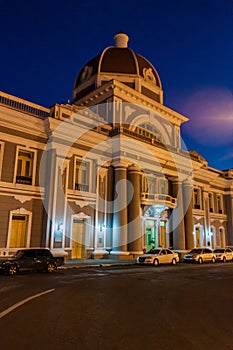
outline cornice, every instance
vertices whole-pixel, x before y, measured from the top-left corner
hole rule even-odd
[[[163,117],[167,119],[173,123],[179,126],[184,122],[188,121],[188,118],[182,115],[166,106],[161,104],[146,96],[137,91],[118,81],[113,79],[107,83],[93,91],[87,95],[83,98],[79,100],[79,105],[84,106],[86,105],[87,107],[91,104],[98,104],[100,99],[104,96],[109,95],[109,92],[116,94],[127,102],[134,103],[139,105],[153,110]]]

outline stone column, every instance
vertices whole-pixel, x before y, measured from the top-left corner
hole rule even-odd
[[[185,246],[187,250],[191,250],[194,246],[193,225],[193,217],[192,213],[193,205],[193,185],[188,182],[184,182],[183,185],[183,201],[184,215],[185,235]]]
[[[141,184],[141,174],[140,169],[134,164],[128,167],[128,180],[133,185],[128,187],[128,201],[131,196],[131,190],[133,190],[133,195],[131,200],[128,205],[128,233],[129,251],[133,253],[138,253],[142,251],[142,243],[141,220],[141,213],[140,202],[141,190],[140,192]]]
[[[112,249],[112,237],[113,217],[113,198],[114,178],[114,171],[113,166],[109,166],[107,173],[107,190],[106,197],[107,201],[106,212],[106,249],[108,250]]]
[[[172,221],[173,227],[173,248],[177,250],[185,250],[185,237],[184,222],[183,205],[182,184],[181,182],[177,180],[173,182],[173,197],[177,198],[177,207],[173,209]]]
[[[122,255],[127,254],[127,238],[128,240],[127,233],[127,169],[125,164],[119,162],[114,164],[115,184],[114,206],[113,223],[113,240],[112,244],[113,248],[112,254],[118,255]]]

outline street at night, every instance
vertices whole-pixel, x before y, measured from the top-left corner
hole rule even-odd
[[[0,309],[1,325],[0,338],[2,349],[69,349],[90,350],[109,349],[113,350],[150,349],[195,350],[210,349],[215,350],[222,349],[227,350],[233,349],[233,331],[232,326],[233,302],[233,263],[219,264],[190,265],[182,264],[175,266],[154,267],[133,265],[131,266],[59,270],[52,274],[40,273],[30,273],[20,274],[13,277],[0,275],[0,293],[1,298]]]

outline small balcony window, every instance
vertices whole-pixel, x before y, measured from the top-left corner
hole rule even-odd
[[[145,192],[151,194],[155,194],[157,192],[156,189],[156,178],[148,176],[146,176],[145,179]]]
[[[32,185],[32,180],[33,160],[34,154],[35,153],[24,150],[19,150],[18,155],[17,166],[16,183],[24,184],[28,185]]]
[[[201,189],[199,188],[194,188],[193,193],[193,205],[194,209],[202,209],[201,204]]]
[[[87,192],[89,192],[89,188],[90,170],[90,163],[85,161],[77,160],[76,160],[75,179],[75,190]]]

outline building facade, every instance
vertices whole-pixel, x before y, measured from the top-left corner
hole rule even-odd
[[[115,257],[119,259],[133,258],[154,246],[169,247],[184,252],[195,247],[205,246],[213,248],[233,245],[233,169],[222,171],[209,167],[207,161],[194,151],[189,151],[183,146],[180,131],[181,125],[189,119],[164,105],[161,80],[154,66],[146,59],[128,48],[128,36],[119,32],[115,37],[115,46],[107,48],[85,65],[75,79],[72,103],[54,105],[49,109],[5,93],[0,92],[0,255],[13,254],[18,248],[31,247],[47,247],[57,254],[64,254],[68,258]]]

